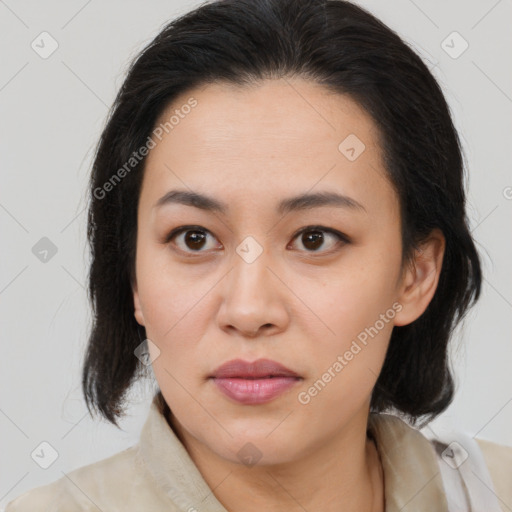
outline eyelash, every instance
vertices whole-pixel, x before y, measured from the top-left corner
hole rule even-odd
[[[350,237],[334,229],[318,225],[311,225],[300,229],[293,234],[292,241],[304,233],[311,232],[319,232],[333,234],[338,240],[336,247],[326,251],[304,251],[307,253],[313,255],[317,253],[324,254],[330,254],[339,248],[339,244],[345,245],[351,243]],[[190,231],[196,231],[208,234],[213,234],[208,230],[196,225],[190,225],[186,226],[182,226],[174,229],[164,237],[163,243],[168,244],[176,237],[181,234]],[[178,250],[188,255],[196,255],[198,256],[208,251],[188,251],[178,248]]]

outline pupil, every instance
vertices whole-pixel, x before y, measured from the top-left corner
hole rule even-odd
[[[196,231],[189,231],[188,233],[187,231],[185,238],[185,242],[189,248],[195,249],[200,248],[204,245],[204,242],[205,238],[204,233],[203,233]],[[192,246],[188,244],[192,243]]]
[[[303,234],[303,243],[305,247],[311,249],[315,249],[321,246],[323,242],[323,234],[319,231],[312,231]]]

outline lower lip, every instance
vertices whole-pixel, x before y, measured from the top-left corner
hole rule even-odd
[[[214,382],[220,391],[228,397],[242,404],[260,404],[268,402],[280,395],[295,385],[301,379],[289,377],[276,377],[272,378],[253,379],[233,378],[213,378]]]

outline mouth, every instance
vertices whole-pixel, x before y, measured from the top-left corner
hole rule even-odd
[[[230,378],[253,379],[261,379],[285,377],[294,378],[301,378],[298,374],[281,364],[275,361],[267,359],[260,359],[250,363],[240,359],[234,359],[223,364],[218,368],[214,372],[210,377],[213,378]]]
[[[248,379],[240,378],[213,378],[213,381],[219,391],[228,398],[238,403],[248,405],[255,405],[267,403],[275,399],[296,385],[303,379],[292,377],[278,377],[272,376],[265,378],[252,378]]]
[[[240,404],[253,405],[266,403],[273,400],[303,380],[297,373],[274,361],[266,359],[261,359],[251,363],[239,359],[230,361],[221,366],[209,377],[224,396]]]

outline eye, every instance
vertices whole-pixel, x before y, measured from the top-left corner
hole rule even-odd
[[[208,242],[208,238],[211,234],[209,231],[199,226],[182,226],[171,231],[165,238],[165,242],[168,243],[175,239],[176,239],[175,245],[182,251],[187,252],[204,252],[209,249],[215,248],[215,245]]]
[[[337,247],[351,242],[348,237],[339,231],[321,226],[309,226],[296,233],[293,239],[299,238],[300,243],[307,249],[307,252],[330,252]],[[322,251],[317,250],[320,248],[326,249]]]
[[[338,231],[330,228],[326,228],[322,226],[308,226],[295,233],[292,239],[294,240],[298,238],[301,244],[306,248],[306,252],[315,253],[327,253],[335,250],[337,246],[341,246],[350,243],[350,238]],[[165,244],[172,242],[179,250],[190,254],[204,252],[217,248],[222,248],[221,244],[216,245],[208,240],[209,237],[213,238],[213,235],[206,229],[199,226],[182,226],[172,230],[164,239]]]

